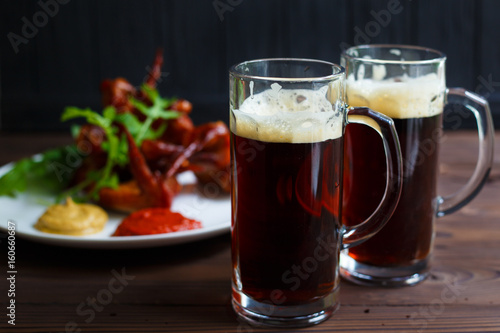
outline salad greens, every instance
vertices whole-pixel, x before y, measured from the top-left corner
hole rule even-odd
[[[73,174],[73,169],[69,166],[67,160],[72,163],[78,159],[80,155],[78,153],[75,146],[69,146],[48,150],[38,155],[28,158],[22,159],[15,163],[11,170],[0,177],[0,196],[6,196],[15,197],[17,193],[23,192],[29,188],[38,188],[43,189],[48,192],[57,192],[67,186]]]
[[[157,139],[165,132],[167,123],[163,122],[156,130],[152,126],[155,120],[160,119],[166,120],[178,118],[180,114],[176,111],[167,110],[177,100],[173,98],[167,99],[161,97],[158,91],[144,84],[141,88],[142,93],[151,101],[152,105],[148,105],[134,97],[130,98],[131,104],[144,116],[144,120],[140,120],[137,116],[131,113],[118,113],[113,106],[105,107],[101,114],[88,108],[82,109],[71,106],[66,108],[61,117],[61,121],[66,121],[77,118],[84,118],[86,122],[101,127],[106,135],[101,147],[107,152],[107,159],[103,168],[88,173],[86,179],[70,188],[68,186],[74,173],[83,160],[84,156],[75,146],[62,147],[46,151],[36,156],[23,159],[14,164],[13,168],[0,178],[0,194],[15,197],[17,193],[23,192],[30,188],[41,188],[60,193],[56,201],[68,196],[73,196],[76,201],[85,201],[89,199],[98,199],[98,191],[105,187],[116,188],[119,184],[119,178],[115,171],[116,167],[125,167],[128,163],[128,145],[125,135],[120,133],[117,123],[123,125],[129,132],[139,147],[145,139]],[[89,186],[93,185],[91,191],[84,196],[80,196],[81,191]],[[74,125],[71,130],[74,137],[78,135],[80,127]],[[68,156],[73,153],[73,158]]]
[[[161,136],[166,128],[165,122],[157,131],[153,130],[151,126],[154,120],[159,119],[167,120],[179,117],[179,113],[175,111],[166,111],[166,109],[173,105],[176,100],[175,98],[167,99],[161,98],[157,90],[153,89],[144,83],[141,89],[153,103],[151,107],[132,97],[130,100],[133,106],[146,116],[146,118],[139,128],[138,123],[133,126],[129,123],[129,130],[134,138],[137,145],[140,146],[140,145],[144,139],[155,139]],[[133,114],[128,114],[127,118],[133,117]],[[139,129],[136,133],[135,129]]]

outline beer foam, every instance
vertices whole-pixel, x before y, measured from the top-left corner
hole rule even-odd
[[[283,89],[276,83],[267,90],[249,97],[241,104],[239,109],[231,110],[232,114],[230,121],[231,131],[239,136],[266,142],[301,143],[319,142],[340,137],[342,133],[342,126],[343,116],[327,98],[328,87],[323,87],[319,90],[291,89]],[[337,97],[332,96],[332,100],[336,101]]]
[[[351,106],[365,106],[382,113],[392,118],[404,119],[409,118],[420,118],[433,116],[443,112],[445,92],[445,84],[444,80],[440,80],[435,73],[431,73],[424,76],[416,78],[412,78],[405,76],[383,80],[367,79],[355,80],[351,74],[346,81],[347,99],[347,103]]]

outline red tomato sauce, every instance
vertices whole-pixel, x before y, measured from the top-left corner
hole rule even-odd
[[[186,230],[191,230],[201,228],[202,226],[201,222],[187,218],[179,213],[173,212],[169,209],[165,208],[147,208],[135,212],[126,217],[117,228],[113,236],[124,236],[145,235],[167,233]]]

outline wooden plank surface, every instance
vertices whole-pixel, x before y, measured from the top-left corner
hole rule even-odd
[[[257,329],[237,321],[230,306],[230,236],[226,234],[211,239],[183,245],[134,250],[97,250],[75,249],[44,245],[18,239],[16,245],[18,271],[16,285],[16,327],[9,326],[4,314],[0,323],[0,332],[85,332],[278,332],[292,330]],[[438,220],[433,265],[430,278],[416,287],[391,289],[361,287],[342,281],[340,294],[341,308],[331,319],[317,326],[297,331],[306,332],[500,332],[500,133],[496,133],[495,164],[488,181],[480,195],[462,210]],[[464,184],[471,173],[476,159],[477,141],[473,132],[448,133],[448,139],[443,144],[441,163],[440,193],[450,193]],[[54,145],[67,143],[67,136],[49,135],[28,138],[32,145],[26,145],[26,137],[1,134],[0,139],[0,162],[31,154]],[[0,285],[0,299],[3,309],[6,304],[7,285],[4,280]],[[126,277],[119,291],[110,282],[119,273]],[[2,255],[0,267],[5,271],[6,255]],[[0,238],[3,254],[5,238]]]

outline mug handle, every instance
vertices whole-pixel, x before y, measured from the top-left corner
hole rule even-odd
[[[359,244],[372,236],[382,228],[392,215],[396,207],[400,197],[403,181],[403,170],[401,149],[397,133],[392,119],[380,113],[364,107],[349,107],[347,111],[346,125],[352,123],[363,124],[368,126],[378,132],[382,139],[386,157],[387,173],[386,186],[384,194],[376,210],[364,221],[357,225],[349,227],[344,225],[341,231],[343,236],[342,249],[346,249]]]
[[[490,108],[486,99],[476,94],[461,88],[449,88],[446,92],[449,104],[451,99],[456,102],[451,104],[461,104],[468,110],[472,112],[475,117],[477,125],[479,140],[479,154],[477,163],[473,173],[467,184],[454,194],[444,197],[438,196],[438,205],[437,216],[440,217],[457,211],[471,201],[480,191],[487,179],[491,170],[493,161],[494,129]]]

